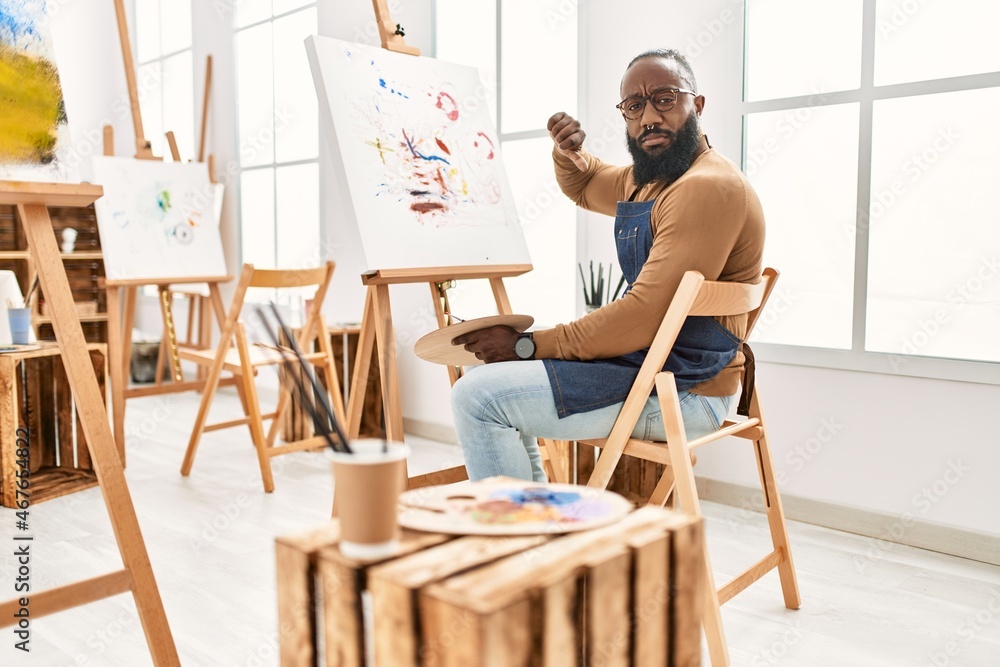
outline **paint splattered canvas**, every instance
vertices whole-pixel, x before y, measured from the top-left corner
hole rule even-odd
[[[125,158],[97,157],[92,160],[92,181],[104,186],[104,196],[95,203],[107,277],[111,280],[205,277],[219,277],[227,275],[216,208],[219,186],[211,183],[205,163],[173,163]]]
[[[563,533],[579,531],[607,525],[622,518],[632,510],[632,504],[620,495],[599,489],[566,484],[544,484],[496,478],[496,479],[424,488],[400,494],[399,524],[412,529],[455,534],[518,535]]]
[[[495,133],[486,106],[477,69],[322,37],[309,37],[306,42],[320,102],[322,123],[333,149],[341,190],[350,199],[348,224],[357,225],[368,269],[404,268],[482,264],[524,264],[530,261]]]
[[[76,180],[76,170],[70,167],[68,158],[69,144],[64,99],[51,43],[46,26],[45,0],[0,0],[0,178],[14,180],[72,181]]]

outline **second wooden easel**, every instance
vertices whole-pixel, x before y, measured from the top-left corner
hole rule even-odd
[[[113,431],[123,464],[125,460],[125,405],[128,398],[156,395],[203,389],[205,385],[205,377],[186,381],[181,370],[172,306],[173,285],[208,285],[207,306],[200,308],[199,345],[206,346],[209,341],[212,315],[220,327],[226,317],[218,285],[233,280],[231,275],[180,278],[146,279],[107,279],[108,341],[114,422]],[[156,286],[163,323],[163,337],[156,385],[130,388],[128,371],[132,352],[132,336],[138,287]],[[159,160],[144,133],[124,4],[124,0],[114,0],[133,123],[137,159]],[[199,155],[199,160],[204,159],[211,74],[211,56],[207,63]],[[180,163],[181,156],[173,133],[169,131],[166,135],[173,160]],[[104,134],[105,154],[113,155],[113,134],[108,126]],[[161,383],[163,362],[169,366],[172,383]],[[208,155],[209,174],[213,181],[212,158]],[[222,384],[231,384],[232,380],[228,379]]]
[[[439,267],[433,268],[376,270],[362,275],[362,281],[367,290],[348,406],[348,438],[355,438],[359,435],[364,398],[373,351],[377,347],[382,398],[387,440],[403,442],[404,434],[389,292],[389,285],[428,283],[434,304],[438,327],[444,327],[450,323],[445,290],[453,280],[484,279],[489,281],[499,314],[513,314],[510,305],[503,279],[524,274],[533,268],[530,264],[516,265]],[[409,478],[407,487],[412,488],[460,481],[468,477],[463,465]],[[449,366],[449,375],[452,385],[460,376],[460,370]]]

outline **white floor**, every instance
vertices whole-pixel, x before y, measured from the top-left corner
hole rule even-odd
[[[246,431],[235,429],[210,434],[204,438],[191,478],[182,478],[178,470],[198,402],[194,394],[130,400],[127,427],[129,434],[127,479],[182,664],[228,667],[278,665],[273,537],[320,524],[328,517],[333,493],[329,465],[322,454],[300,453],[275,459],[276,492],[264,495]],[[724,606],[723,616],[734,666],[794,665],[804,667],[923,666],[1000,667],[1000,568],[896,545],[872,557],[868,539],[795,522],[789,526],[804,605],[797,612],[784,609],[776,574],[771,574]],[[54,667],[111,666],[131,667],[151,664],[131,596],[122,596],[31,621],[31,653],[16,651],[10,627],[0,632],[0,664]],[[31,506],[32,547],[31,584],[36,591],[118,569],[121,564],[98,488]],[[756,560],[768,538],[764,519],[727,506],[706,504],[710,550],[718,581]],[[13,555],[14,511],[3,509],[0,518],[0,599],[13,598],[17,564]],[[457,448],[412,438],[411,470],[419,473],[456,464],[462,459]],[[229,394],[221,399],[215,417],[239,413],[236,399]]]

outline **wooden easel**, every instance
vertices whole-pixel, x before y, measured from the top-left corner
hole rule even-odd
[[[125,436],[124,432],[125,402],[127,398],[200,390],[205,387],[205,377],[185,382],[181,369],[172,308],[172,285],[208,284],[208,307],[202,307],[199,338],[204,345],[210,336],[211,323],[210,316],[214,316],[220,328],[225,319],[225,311],[218,285],[233,280],[231,275],[184,278],[107,280],[108,339],[115,438],[123,466],[125,461]],[[165,359],[170,368],[171,383],[162,384],[162,364],[157,373],[157,383],[152,387],[128,388],[128,371],[132,350],[131,333],[134,322],[137,288],[148,285],[156,286],[164,325],[161,364]],[[133,123],[137,159],[160,160],[152,152],[150,143],[144,134],[124,4],[124,0],[114,0]],[[204,154],[211,75],[211,60],[210,56],[207,65],[199,155]],[[180,163],[181,157],[173,132],[167,132],[166,136],[173,160]],[[113,137],[110,128],[106,126],[104,135],[105,155],[113,155]],[[212,158],[209,154],[209,173],[213,183]],[[227,378],[221,385],[233,384],[233,379]]]
[[[364,398],[374,345],[377,343],[381,389],[387,440],[403,442],[404,436],[389,292],[389,285],[424,283],[429,285],[439,327],[447,326],[450,315],[445,309],[446,299],[442,297],[446,284],[460,279],[485,279],[489,280],[499,314],[512,314],[503,278],[521,275],[533,269],[530,264],[517,265],[437,267],[433,268],[377,270],[362,275],[362,281],[367,287],[366,297],[348,404],[348,438],[355,438],[359,435]],[[408,489],[455,482],[468,478],[463,465],[408,478]],[[460,377],[460,370],[449,366],[449,374],[452,384]]]
[[[438,267],[434,268],[374,270],[362,275],[362,283],[368,286],[348,405],[348,438],[356,438],[359,434],[362,410],[374,344],[377,343],[383,409],[387,440],[403,442],[404,436],[389,292],[389,284],[429,283],[439,329],[451,323],[446,291],[453,281],[464,279],[489,279],[499,314],[513,314],[502,278],[524,274],[533,268],[530,264],[514,265]],[[380,33],[382,47],[388,50],[413,55],[420,55],[419,49],[406,45],[401,29],[392,20],[385,0],[372,0]],[[408,478],[408,488],[450,483],[468,479],[464,465],[451,468]],[[449,378],[452,385],[461,377],[461,368],[448,367]],[[554,443],[561,452],[568,443]],[[557,475],[557,481],[567,481],[565,475]],[[539,441],[544,452],[549,442]]]
[[[158,666],[172,666],[180,664],[119,458],[82,328],[77,317],[72,293],[62,262],[48,212],[50,206],[84,207],[92,203],[103,194],[101,186],[73,184],[29,183],[0,181],[0,204],[16,205],[28,240],[29,251],[36,264],[40,283],[52,311],[52,324],[92,460],[125,569],[30,595],[30,618],[40,617],[131,591],[136,605],[154,664]],[[18,621],[14,614],[21,606],[18,599],[0,603],[0,628],[13,625]]]

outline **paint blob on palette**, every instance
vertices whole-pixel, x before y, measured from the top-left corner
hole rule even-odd
[[[632,504],[620,495],[602,490],[566,484],[540,484],[513,480],[486,480],[409,491],[401,495],[400,525],[417,530],[454,534],[515,535],[564,533],[595,528],[617,521],[632,510]]]
[[[15,180],[77,181],[75,169],[68,166],[69,143],[64,98],[47,27],[46,0],[0,0],[0,122],[0,178]]]
[[[203,163],[174,163],[98,156],[92,160],[93,181],[104,186],[104,196],[95,203],[107,276],[110,280],[209,277],[226,276],[226,269],[219,228],[217,200],[221,186],[210,183],[207,168]]]
[[[489,88],[482,83],[478,70],[472,67],[321,37],[309,37],[306,42],[321,106],[321,120],[335,157],[335,173],[350,204],[347,222],[357,226],[369,269],[491,264],[521,264],[530,262],[512,190],[509,185],[497,135],[488,111]]]

